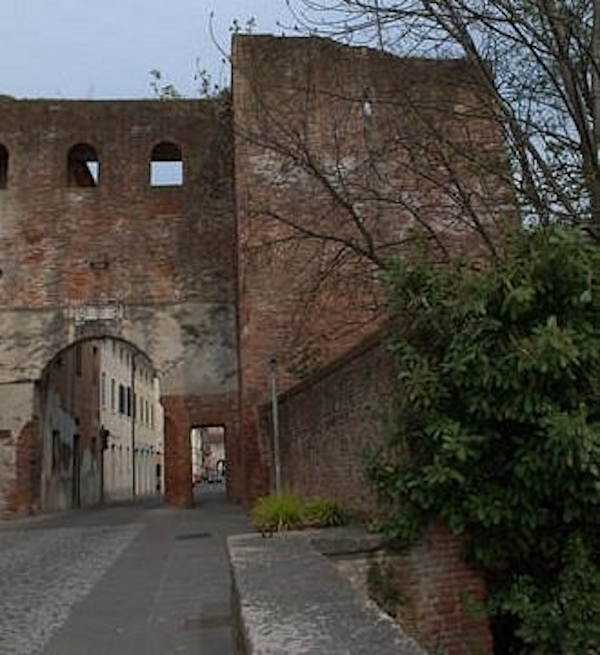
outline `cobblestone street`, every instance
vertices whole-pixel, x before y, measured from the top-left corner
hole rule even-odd
[[[0,526],[0,655],[106,655],[169,655],[173,653],[218,653],[222,655],[233,652],[229,611],[229,583],[225,539],[228,534],[247,531],[247,520],[242,511],[226,502],[222,490],[207,490],[199,496],[198,508],[191,510],[178,510],[165,507],[154,501],[28,519]]]

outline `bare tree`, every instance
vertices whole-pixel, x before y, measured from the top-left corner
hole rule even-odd
[[[600,172],[598,162],[599,107],[598,72],[598,35],[594,36],[594,16],[600,11],[591,0],[412,0],[343,0],[333,3],[322,0],[288,0],[301,25],[306,29],[350,42],[372,44],[399,55],[438,57],[462,56],[478,71],[490,94],[494,97],[510,158],[512,176],[524,221],[540,225],[560,221],[585,224],[598,239],[600,228]]]
[[[394,253],[443,263],[460,256],[500,258],[503,230],[516,224],[515,201],[496,103],[478,69],[465,60],[400,59],[373,49],[350,48],[326,39],[284,39],[238,36],[234,42],[233,106],[242,276],[252,277],[254,286],[270,287],[279,307],[268,324],[281,320],[286,342],[279,345],[295,369],[339,353],[386,314],[378,280]]]

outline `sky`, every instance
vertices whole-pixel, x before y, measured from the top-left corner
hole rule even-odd
[[[193,78],[197,69],[207,69],[216,83],[228,83],[228,67],[214,40],[229,53],[231,29],[235,18],[243,26],[250,17],[256,20],[253,32],[281,34],[292,22],[284,0],[0,0],[0,93],[20,98],[102,99],[153,98],[150,70],[161,70],[163,82],[173,84],[183,96],[198,97],[198,84]],[[214,39],[211,34],[211,12]]]

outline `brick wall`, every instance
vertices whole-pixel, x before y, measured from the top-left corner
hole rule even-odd
[[[258,441],[255,407],[268,397],[269,359],[278,359],[280,388],[290,387],[296,373],[310,371],[336,358],[376,329],[386,312],[377,274],[382,261],[394,251],[442,262],[454,256],[479,256],[515,217],[506,183],[496,174],[503,169],[501,131],[489,99],[467,62],[401,59],[367,48],[352,48],[321,38],[280,38],[265,36],[237,36],[233,43],[233,91],[235,190],[238,237],[238,305],[243,486],[251,498],[265,488],[264,449]],[[468,209],[458,203],[454,180],[460,180],[461,192],[472,201]]]
[[[279,396],[281,474],[283,487],[304,497],[318,496],[339,500],[345,504],[350,502],[354,510],[368,512],[374,509],[375,502],[367,487],[364,477],[364,454],[366,449],[384,438],[383,418],[390,407],[390,378],[392,374],[390,357],[382,337],[378,334],[366,340],[311,378]],[[271,404],[262,406],[260,423],[261,431],[260,442],[272,458],[272,421]]]
[[[378,261],[394,250],[442,261],[450,252],[476,254],[504,227],[512,210],[506,188],[497,184],[496,172],[502,171],[501,136],[492,107],[465,61],[402,60],[368,48],[352,48],[323,39],[237,36],[233,44],[233,113],[212,101],[0,101],[0,144],[8,154],[7,185],[0,190],[0,334],[0,386],[38,381],[46,364],[60,351],[83,338],[122,338],[147,355],[158,371],[165,400],[171,407],[216,405],[240,409],[240,417],[228,416],[226,422],[241,433],[228,435],[229,485],[234,497],[250,500],[268,487],[268,452],[259,440],[257,407],[268,397],[269,360],[277,358],[280,389],[289,388],[298,376],[336,358],[375,330],[386,313],[379,286]],[[171,498],[188,503],[190,457],[184,432],[190,422],[177,413],[167,419],[167,447],[174,464],[167,484],[186,485],[169,493]],[[184,186],[155,188],[149,186],[150,152],[160,142],[177,143],[182,153]],[[86,178],[82,166],[69,178],[66,153],[81,142],[93,146],[100,162],[100,185],[71,187],[69,180]],[[77,325],[76,308],[113,300],[120,311],[118,319]],[[444,189],[452,176],[457,176],[474,212],[464,212]],[[10,405],[0,397],[0,428],[16,433],[21,426],[9,424]]]
[[[37,422],[33,419],[34,413],[35,384],[27,383],[2,385],[0,397],[1,401],[11,408],[10,413],[0,414],[3,426],[0,430],[0,514],[4,517],[26,514],[38,508],[39,494],[39,472],[37,446],[40,442]]]
[[[402,555],[395,556],[393,560],[393,570],[397,576],[401,589],[408,601],[399,619],[400,626],[423,646],[433,652],[438,648],[446,655],[492,655],[493,644],[488,622],[476,612],[482,608],[477,604],[485,599],[485,586],[481,575],[465,566],[461,558],[461,541],[438,524],[429,530],[421,542]]]
[[[228,459],[227,463],[228,467],[232,466],[235,474],[235,461],[231,461],[236,451],[237,425],[236,418],[237,414],[236,397],[229,394],[197,397],[163,396],[166,419],[166,430],[169,436],[165,441],[165,483],[167,500],[172,504],[179,506],[192,506],[191,471],[191,453],[190,432],[193,427],[212,426],[223,426],[225,431],[225,446]],[[239,493],[239,489],[232,487],[231,494]]]
[[[168,407],[197,406],[191,415],[199,415],[205,407],[219,405],[234,430],[237,383],[235,228],[231,149],[231,123],[211,101],[62,101],[30,100],[0,102],[0,142],[9,154],[6,187],[0,190],[0,388],[15,388],[14,395],[0,394],[0,430],[9,430],[14,440],[35,412],[28,386],[40,379],[47,364],[60,352],[85,338],[120,338],[146,354],[157,370]],[[189,505],[191,483],[188,422],[178,414],[167,417],[168,492],[172,501]],[[150,185],[150,163],[153,147],[162,142],[175,143],[181,150],[183,185],[158,187]],[[72,186],[68,173],[68,154],[73,146],[83,143],[94,147],[101,169],[97,186]],[[113,318],[78,318],[78,311],[101,306],[111,311]],[[27,474],[12,461],[3,480]],[[13,420],[15,406],[26,407],[31,415]],[[25,497],[18,490],[11,497]]]
[[[42,458],[38,420],[32,419],[22,430],[16,439],[15,447],[16,457],[16,465],[14,471],[14,477],[12,482],[5,491],[4,515],[12,518],[32,513],[40,509],[40,503]]]

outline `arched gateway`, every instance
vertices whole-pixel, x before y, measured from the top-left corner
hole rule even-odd
[[[230,130],[211,101],[35,101],[0,102],[0,143],[10,164],[0,189],[0,485],[0,511],[4,514],[20,514],[43,509],[40,482],[45,433],[41,383],[45,368],[61,351],[82,340],[108,338],[124,341],[150,358],[160,378],[165,420],[165,490],[168,501],[181,507],[192,504],[189,429],[196,424],[225,425],[228,441],[235,438],[237,391],[236,313],[235,308],[235,228],[232,187]],[[157,144],[170,143],[180,158],[176,180],[153,184],[149,173]]]

